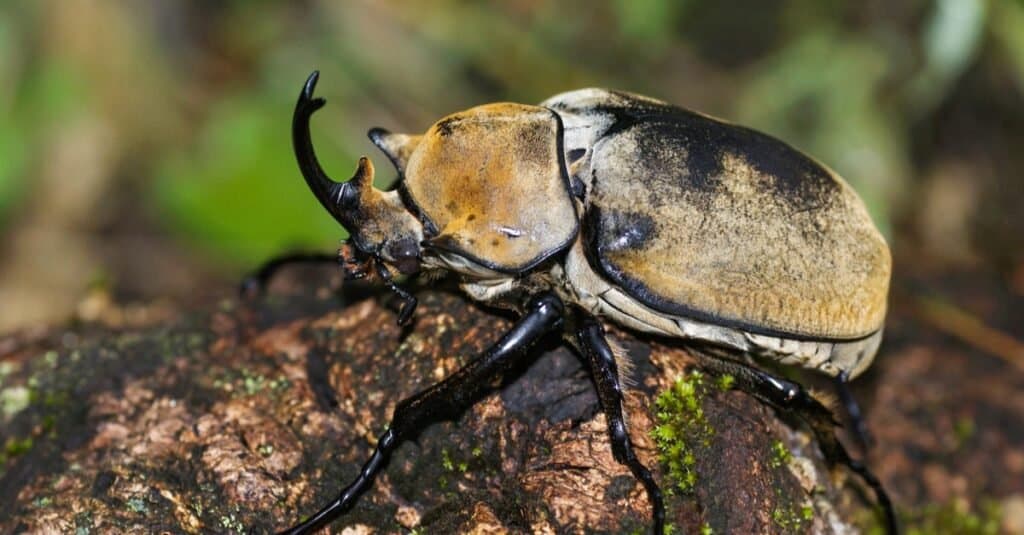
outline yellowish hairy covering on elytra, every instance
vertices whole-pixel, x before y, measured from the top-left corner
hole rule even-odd
[[[577,230],[576,215],[563,174],[558,142],[558,121],[553,112],[536,106],[505,103],[481,106],[446,117],[431,127],[415,147],[406,170],[405,185],[413,200],[431,219],[440,232],[435,244],[484,261],[501,269],[513,270],[525,267],[567,244]]]
[[[606,249],[603,258],[661,299],[721,318],[792,334],[828,338],[857,338],[880,330],[884,320],[891,261],[887,247],[855,193],[837,175],[830,174],[837,187],[821,191],[818,207],[798,211],[770,186],[779,179],[753,168],[740,154],[723,154],[715,195],[683,195],[669,199],[655,212],[653,237],[638,246]],[[600,156],[602,169],[614,170],[597,182],[594,202],[604,209],[634,212],[649,198],[649,184],[637,183],[636,177],[649,174],[630,148],[638,141],[620,137],[611,153]],[[686,154],[665,154],[663,159],[680,159],[676,168],[685,169]]]

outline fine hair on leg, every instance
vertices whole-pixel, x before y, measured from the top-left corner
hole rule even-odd
[[[609,344],[602,326],[596,319],[581,311],[576,311],[581,317],[575,333],[575,344],[582,354],[596,388],[601,409],[606,418],[613,456],[619,463],[629,468],[633,475],[644,487],[651,505],[652,524],[653,532],[658,535],[664,532],[665,510],[661,491],[648,468],[643,465],[634,452],[623,413],[623,396],[617,364],[614,352]]]

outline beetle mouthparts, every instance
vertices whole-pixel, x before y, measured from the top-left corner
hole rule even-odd
[[[310,129],[310,119],[313,113],[325,105],[324,98],[314,98],[313,94],[319,77],[319,71],[313,71],[304,84],[294,111],[292,129],[293,146],[300,169],[306,182],[316,197],[328,212],[345,227],[345,213],[353,208],[358,201],[359,191],[367,184],[372,184],[373,170],[372,164],[365,157],[361,159],[355,175],[350,182],[342,183],[335,182],[324,172],[317,159],[312,143]]]

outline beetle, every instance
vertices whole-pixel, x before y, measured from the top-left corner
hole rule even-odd
[[[330,179],[317,161],[310,134],[310,118],[326,101],[313,97],[319,74],[314,70],[302,88],[293,116],[292,141],[302,175],[319,202],[350,234],[343,261],[347,278],[374,277],[403,297],[399,323],[410,320],[417,300],[394,282],[396,276],[439,271],[457,274],[461,289],[474,300],[516,310],[520,316],[510,330],[472,362],[443,381],[397,404],[391,422],[356,479],[331,503],[285,533],[311,533],[351,508],[396,447],[430,420],[460,410],[548,333],[560,333],[588,365],[608,427],[613,457],[628,468],[647,492],[655,534],[664,531],[664,499],[651,471],[635,456],[624,417],[620,370],[627,364],[606,338],[601,318],[637,332],[679,339],[700,349],[701,364],[712,372],[732,374],[742,388],[777,408],[794,411],[810,424],[828,461],[847,465],[873,488],[891,533],[897,531],[893,509],[881,484],[863,464],[851,458],[835,436],[831,411],[798,384],[775,376],[748,362],[752,357],[812,369],[845,382],[866,370],[877,352],[883,331],[891,266],[889,249],[857,194],[836,173],[781,141],[759,132],[639,95],[602,89],[583,89],[556,95],[536,106],[512,103],[485,104],[444,117],[421,135],[399,134],[376,128],[367,135],[397,169],[399,180],[388,192],[373,187],[374,166],[363,156],[352,179],[341,184]],[[324,259],[317,255],[278,259],[257,273],[262,283],[285,262]]]

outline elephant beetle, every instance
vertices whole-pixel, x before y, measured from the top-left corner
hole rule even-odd
[[[875,356],[882,336],[891,266],[889,249],[857,194],[834,171],[769,135],[639,95],[601,89],[584,89],[559,94],[537,105],[509,103],[486,104],[444,117],[419,136],[372,129],[368,135],[398,170],[397,186],[386,192],[373,187],[373,164],[363,156],[353,177],[342,184],[329,179],[315,157],[309,128],[312,114],[326,103],[313,95],[319,72],[312,72],[301,91],[293,116],[293,145],[303,177],[321,204],[351,234],[342,259],[348,278],[375,277],[403,298],[399,322],[409,321],[417,300],[393,281],[396,276],[439,271],[457,274],[461,289],[473,299],[520,313],[513,327],[472,362],[439,383],[397,404],[391,421],[357,478],[331,503],[286,533],[312,533],[352,507],[396,448],[428,422],[460,410],[514,363],[529,357],[529,347],[548,333],[558,333],[580,354],[597,388],[600,408],[606,416],[613,455],[643,486],[650,501],[653,531],[661,534],[665,524],[662,494],[652,474],[635,455],[623,415],[620,369],[629,364],[607,340],[599,317],[634,331],[674,338],[707,350],[701,364],[712,373],[731,374],[739,387],[776,408],[793,411],[811,426],[828,461],[850,467],[873,489],[891,533],[897,531],[893,508],[880,482],[837,441],[831,411],[799,385],[751,365],[751,357],[812,369],[844,382],[864,371]],[[261,284],[286,261],[320,259],[304,256],[278,259],[257,273]]]

